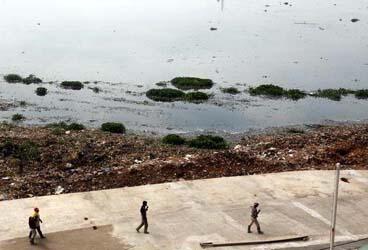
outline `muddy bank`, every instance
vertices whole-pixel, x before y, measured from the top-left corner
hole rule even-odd
[[[1,125],[0,130],[0,199],[12,199],[53,194],[76,192],[150,184],[182,180],[186,180],[298,170],[319,169],[332,169],[335,163],[340,162],[350,169],[367,169],[368,163],[368,124],[352,124],[335,126],[317,126],[308,130],[292,129],[277,133],[252,135],[245,136],[237,142],[232,142],[228,150],[215,150],[195,149],[184,146],[169,146],[162,144],[159,138],[154,138],[138,135],[120,135],[107,133],[96,130],[71,131],[66,133],[56,134],[51,129],[38,127],[27,128],[5,125]],[[29,157],[20,157],[16,153],[20,147]]]

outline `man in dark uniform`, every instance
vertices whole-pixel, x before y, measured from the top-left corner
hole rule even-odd
[[[148,229],[147,212],[148,208],[147,201],[143,201],[140,211],[142,220],[141,224],[136,228],[136,230],[138,233],[140,229],[143,225],[144,227],[144,232],[145,234],[149,234],[150,233],[146,230]]]
[[[258,234],[263,234],[263,232],[261,231],[259,223],[257,217],[258,219],[258,214],[259,214],[261,210],[256,208],[260,207],[259,206],[259,203],[254,203],[253,207],[252,205],[251,208],[251,222],[249,226],[248,224],[248,233],[252,233],[251,228],[253,224],[255,224],[257,228]]]

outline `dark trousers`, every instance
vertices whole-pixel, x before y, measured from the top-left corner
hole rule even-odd
[[[35,228],[34,228],[30,230],[29,236],[29,240],[30,238],[31,242],[34,242],[34,240],[36,236],[37,233],[35,232],[37,231],[40,237],[43,238],[44,236],[40,228],[40,226]]]
[[[137,227],[137,231],[139,231],[144,225],[144,232],[147,232],[148,226],[148,222],[146,217],[142,217],[142,221],[140,225]]]
[[[251,217],[251,222],[248,226],[248,231],[250,231],[253,224],[255,224],[257,228],[257,231],[260,232],[261,232],[261,229],[258,221],[257,218],[255,218]]]

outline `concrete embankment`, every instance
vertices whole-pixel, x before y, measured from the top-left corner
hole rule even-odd
[[[200,249],[199,242],[227,242],[265,240],[303,235],[310,235],[310,240],[306,242],[278,244],[263,246],[229,247],[223,249],[265,249],[314,245],[328,243],[334,171],[305,171],[271,174],[221,178],[150,185],[117,189],[4,201],[0,202],[0,250],[37,249],[30,246],[27,238],[28,232],[27,220],[34,206],[40,207],[43,222],[42,227],[48,239],[35,241],[40,249],[107,249],[111,250],[124,249],[147,250]],[[368,194],[368,171],[344,170],[341,175],[349,182],[341,181],[337,223],[337,241],[355,240],[366,237],[368,230]],[[256,200],[261,206],[260,222],[265,235],[251,234],[246,233],[246,226],[249,221],[249,208]],[[147,200],[149,204],[148,218],[150,235],[136,233],[135,228],[140,222],[139,208],[142,200]]]

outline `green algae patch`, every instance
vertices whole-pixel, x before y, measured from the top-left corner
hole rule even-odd
[[[191,89],[195,90],[204,89],[208,89],[212,88],[214,84],[212,80],[210,79],[205,79],[193,77],[177,77],[171,80],[172,85],[181,90],[191,90]]]
[[[281,97],[283,96],[285,92],[283,88],[272,84],[266,84],[255,87],[250,87],[249,89],[249,93],[254,96],[259,95],[275,97]]]
[[[368,99],[368,89],[363,89],[355,91],[355,93],[354,93],[356,98],[359,99]]]
[[[45,96],[47,93],[48,92],[46,88],[42,87],[38,87],[35,92],[37,94],[35,95],[41,96]]]
[[[206,93],[197,91],[198,92],[190,92],[186,94],[184,100],[188,102],[199,103],[206,101],[211,97],[207,94]]]
[[[335,101],[340,101],[343,95],[344,96],[345,96],[349,94],[354,94],[355,92],[355,91],[348,89],[343,88],[338,88],[340,89],[320,89],[315,93],[311,95],[313,96],[322,98],[326,98]]]
[[[78,123],[72,123],[68,124],[65,122],[60,122],[56,123],[52,123],[47,125],[47,126],[45,127],[54,129],[71,130],[78,131],[86,129],[84,128],[86,127],[82,124]]]
[[[24,115],[20,114],[16,113],[18,114],[14,114],[11,119],[13,120],[11,121],[17,122],[25,120],[26,118]]]
[[[112,122],[106,122],[108,123],[103,123],[101,126],[101,130],[107,132],[120,134],[124,134],[126,132],[126,128],[125,127],[122,123]]]
[[[306,97],[308,95],[305,92],[298,89],[288,89],[290,90],[285,90],[284,92],[284,96],[289,99],[296,100],[302,99]]]
[[[233,95],[239,94],[240,92],[237,88],[233,87],[228,87],[230,88],[221,88],[221,90],[224,94],[225,93]]]
[[[22,82],[25,84],[30,85],[28,84],[33,84],[33,83],[35,84],[42,83],[42,79],[39,78],[34,75],[30,74],[32,75],[30,75],[27,77],[22,79]]]
[[[9,83],[15,83],[22,82],[22,80],[23,80],[21,76],[16,74],[8,74],[4,76],[4,80]]]
[[[161,89],[151,89],[146,92],[146,96],[150,99],[155,101],[166,102],[171,102],[183,100],[185,96],[185,93],[182,91],[174,89],[168,88],[165,88]]]
[[[185,138],[182,137],[178,135],[174,134],[169,134],[162,138],[162,142],[165,144],[172,145],[181,145],[185,144],[186,141]]]
[[[228,145],[224,138],[223,138],[219,136],[205,135],[201,135],[189,141],[189,146],[194,148],[207,149],[224,149],[228,147]]]
[[[65,89],[79,90],[83,88],[84,86],[82,82],[78,81],[63,81],[60,86]]]

